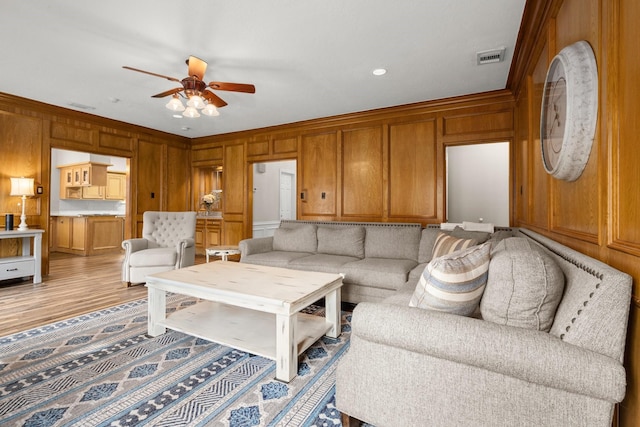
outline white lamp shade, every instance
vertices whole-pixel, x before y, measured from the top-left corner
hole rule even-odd
[[[10,178],[11,182],[11,187],[10,196],[34,196],[34,179],[21,177],[22,178]]]
[[[173,111],[180,111],[180,112],[185,110],[185,108],[183,104],[178,97],[174,97],[164,106],[169,109]]]
[[[199,117],[200,115],[197,110],[194,107],[188,106],[183,113],[183,115],[184,117],[193,118]]]
[[[220,114],[216,108],[213,104],[207,104],[203,110],[202,109],[202,113],[208,116],[219,116],[219,114]]]
[[[204,100],[199,96],[198,95],[194,95],[190,97],[188,103],[187,101],[187,106],[195,108],[200,109],[204,108],[205,106]]]

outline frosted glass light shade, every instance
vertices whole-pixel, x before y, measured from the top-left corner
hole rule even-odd
[[[197,110],[194,107],[188,106],[183,113],[183,116],[186,117],[191,118],[195,118],[200,117],[200,115]]]
[[[34,196],[34,179],[21,177],[22,178],[10,178],[11,182],[10,196]]]
[[[199,96],[198,95],[194,95],[190,97],[188,103],[187,101],[187,106],[195,108],[200,109],[204,108],[205,106],[204,100]]]
[[[175,96],[164,106],[169,109],[173,111],[180,111],[180,112],[185,110],[185,108],[183,104],[180,99],[176,96]]]
[[[208,116],[219,116],[219,114],[220,114],[216,108],[213,104],[207,104],[203,110],[202,109],[202,113]]]

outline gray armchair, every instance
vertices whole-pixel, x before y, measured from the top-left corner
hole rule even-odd
[[[196,212],[168,212],[148,211],[143,214],[143,223],[142,238],[129,239],[122,242],[122,246],[125,250],[125,255],[122,266],[122,280],[129,286],[133,283],[141,283],[146,282],[145,276],[193,265],[195,261],[195,236]]]

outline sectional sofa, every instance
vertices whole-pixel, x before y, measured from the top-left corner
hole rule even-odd
[[[241,261],[281,267],[345,273],[343,300],[358,303],[352,314],[350,347],[336,370],[336,407],[343,413],[343,426],[359,425],[359,419],[375,426],[408,425],[469,426],[611,426],[615,405],[625,398],[626,374],[623,362],[632,285],[631,276],[527,229],[508,229],[489,234],[455,229],[446,233],[462,241],[473,241],[464,249],[433,257],[443,239],[440,228],[422,228],[416,224],[381,224],[302,221],[284,221],[273,237],[241,241]],[[423,296],[447,298],[447,281],[455,282],[462,274],[450,266],[481,253],[482,269],[473,264],[468,270],[482,275],[481,287],[476,288],[476,276],[462,283],[462,293],[450,293],[452,304],[439,306]],[[423,291],[430,285],[433,293]]]
[[[441,227],[424,228],[418,223],[372,223],[283,220],[272,237],[247,239],[240,242],[241,262],[301,270],[340,273],[344,274],[342,297],[344,301],[355,303],[366,301],[379,302],[401,290],[413,289],[426,265],[431,259],[434,244]],[[458,237],[474,237],[481,243],[492,237],[496,239],[510,234],[510,229],[505,228],[491,235],[486,232],[470,232],[459,229],[445,232]]]

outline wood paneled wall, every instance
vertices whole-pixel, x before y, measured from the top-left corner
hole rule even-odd
[[[520,37],[522,49],[513,67],[509,83],[516,95],[516,129],[514,185],[516,189],[514,203],[515,225],[531,228],[632,275],[634,279],[633,299],[631,304],[625,365],[628,377],[626,398],[620,406],[616,421],[623,426],[640,426],[640,286],[640,200],[636,188],[640,178],[640,58],[637,51],[640,38],[640,3],[636,0],[541,0],[528,2]],[[596,134],[587,166],[579,179],[570,183],[555,179],[546,174],[541,162],[539,124],[543,83],[549,62],[562,48],[580,40],[587,40],[594,49],[599,75],[599,113]]]
[[[252,163],[272,160],[297,159],[299,196],[297,208],[299,219],[321,219],[325,220],[419,222],[424,224],[441,222],[445,216],[445,169],[444,152],[447,145],[479,143],[513,140],[514,118],[514,103],[510,91],[499,91],[462,97],[421,103],[223,135],[193,139],[192,154],[194,168],[224,164],[225,187],[223,215],[225,219],[224,241],[234,245],[239,239],[251,236],[252,195],[251,191]]]
[[[129,194],[125,227],[125,237],[140,235],[142,213],[148,209],[181,210],[190,210],[190,171],[191,153],[189,139],[127,124],[0,93],[0,205],[1,223],[4,228],[4,213],[20,214],[19,197],[10,197],[10,177],[22,176],[35,178],[36,184],[43,186],[44,194],[26,200],[27,221],[30,227],[45,229],[45,243],[50,231],[49,211],[50,167],[51,149],[56,148],[129,158],[130,166],[128,190]],[[43,244],[43,274],[48,274],[49,245]],[[2,247],[0,252],[15,251],[18,245]],[[11,245],[10,241],[4,241],[3,245]]]

